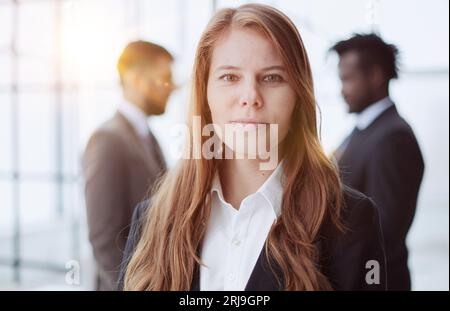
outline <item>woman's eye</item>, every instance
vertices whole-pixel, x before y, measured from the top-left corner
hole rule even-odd
[[[220,79],[224,81],[229,82],[237,81],[238,79],[238,77],[232,74],[226,74],[220,77]]]
[[[282,82],[283,80],[283,78],[279,75],[275,74],[272,74],[264,76],[263,81],[266,82],[271,82],[269,83],[276,82]]]

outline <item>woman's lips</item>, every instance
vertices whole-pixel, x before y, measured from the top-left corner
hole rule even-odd
[[[236,129],[246,131],[253,131],[257,130],[259,125],[264,125],[264,126],[268,125],[268,123],[252,120],[238,120],[234,121],[231,121],[230,124],[232,124]]]

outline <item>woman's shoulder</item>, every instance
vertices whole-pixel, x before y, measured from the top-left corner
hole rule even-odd
[[[137,244],[139,242],[141,235],[143,220],[150,205],[150,200],[146,200],[138,204],[135,208],[133,212],[130,228],[125,247],[123,254],[123,258],[120,266],[119,277],[117,284],[117,290],[123,290],[124,284],[124,280],[126,268],[133,254]]]
[[[345,205],[350,209],[356,206],[361,205],[365,208],[374,208],[375,206],[374,202],[367,196],[364,194],[348,186],[344,185],[343,188],[343,197]]]
[[[139,203],[134,209],[131,221],[130,229],[125,250],[125,255],[131,255],[128,253],[132,253],[140,238],[142,229],[143,221],[144,218],[147,213],[147,211],[150,207],[150,200],[146,200]]]
[[[364,194],[348,186],[343,186],[343,203],[342,210],[341,219],[344,223],[349,222],[353,220],[376,216],[378,214],[376,206],[372,199],[371,199]]]
[[[148,198],[147,200],[140,202],[135,208],[133,213],[132,222],[134,221],[138,221],[141,219],[142,215],[145,215],[147,210],[148,210],[150,205],[150,201]]]
[[[343,192],[343,205],[341,213],[341,222],[344,228],[342,232],[333,231],[329,231],[324,240],[326,247],[325,251],[328,261],[326,274],[334,285],[334,288],[340,290],[384,290],[386,287],[386,274],[384,245],[379,216],[377,208],[372,200],[363,194],[349,187],[344,187]],[[373,278],[371,267],[375,264],[375,273]]]
[[[381,228],[378,209],[373,200],[364,194],[354,189],[344,185],[343,190],[343,200],[340,213],[340,219],[343,229],[340,234],[336,234],[336,231],[331,230],[334,239],[353,237],[351,239],[366,239],[368,234],[378,234],[381,230]]]

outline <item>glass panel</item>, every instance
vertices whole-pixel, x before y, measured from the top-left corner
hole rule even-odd
[[[20,186],[20,207],[21,225],[28,228],[25,232],[31,232],[34,228],[39,229],[38,223],[48,223],[55,219],[56,203],[56,186],[54,182],[39,180],[37,181],[21,181]]]
[[[0,238],[4,238],[6,236],[10,236],[12,232],[12,199],[13,189],[11,180],[6,179],[2,178],[0,181]],[[0,249],[0,257],[3,255],[4,247],[2,246]],[[0,245],[3,245],[1,242]]]
[[[55,132],[54,98],[52,94],[45,93],[22,93],[19,97],[20,125],[19,146],[19,159],[21,172],[46,173],[55,172],[56,166],[55,147],[56,149]]]
[[[56,209],[58,191],[59,187],[54,182],[29,182],[25,181],[21,183],[21,210],[20,210],[22,230],[22,240],[21,251],[22,255],[25,260],[35,260],[49,263],[60,264],[62,268],[65,262],[72,257],[72,229],[69,214],[59,219]],[[67,201],[66,196],[71,195],[62,184],[61,193],[63,202]]]
[[[53,65],[48,60],[44,58],[40,58],[33,56],[34,57],[28,56],[24,57],[21,57],[18,66],[18,80],[19,84],[25,84],[28,86],[31,84],[36,84],[39,86],[39,90],[50,90],[50,86],[54,81],[55,73]],[[33,85],[30,86],[33,87]]]
[[[4,93],[0,93],[0,174],[3,173],[10,172],[12,164],[12,157],[11,150],[12,146],[11,141],[12,140],[11,133],[11,129],[12,125],[11,123],[12,119],[11,112],[11,98],[10,94]]]
[[[79,139],[78,136],[78,131],[79,109],[77,91],[67,91],[62,94],[63,110],[62,120],[63,134],[63,171],[68,174],[74,175],[78,172],[80,157],[78,146]]]
[[[8,49],[2,50],[1,51],[2,47],[0,45],[0,72],[1,70],[0,79],[0,92],[4,92],[8,90],[9,90],[12,79],[11,55],[10,54]],[[3,36],[3,31],[2,34]]]
[[[5,48],[9,47],[11,41],[12,29],[13,7],[13,5],[9,3],[4,3],[0,2],[0,29],[2,29],[2,34],[0,37],[0,53],[4,51],[6,49]]]
[[[225,7],[237,7],[241,5],[245,4],[252,1],[244,0],[216,0],[216,5],[218,10],[219,9]]]
[[[69,81],[78,81],[84,85],[91,85],[106,84],[118,81],[116,66],[117,59],[125,43],[128,32],[123,22],[124,18],[123,6],[124,2],[115,0],[114,1],[104,0],[99,1],[83,0],[78,1],[69,1],[63,5],[63,13],[64,17],[61,28],[62,34],[62,58],[64,66],[64,77]],[[127,7],[132,7],[132,0],[131,3],[127,3]]]
[[[122,99],[119,86],[117,88],[111,89],[86,89],[80,90],[77,103],[80,109],[80,118],[79,122],[80,126],[80,138],[81,142],[79,147],[81,152],[83,149],[93,131],[102,123],[113,116],[118,104]]]
[[[13,275],[13,270],[10,266],[4,265],[0,265],[0,290],[14,290],[14,287],[12,283]]]
[[[55,43],[56,33],[59,29],[56,25],[56,19],[55,1],[23,1],[19,7],[19,30],[17,39],[18,41],[18,49],[20,54],[31,55],[49,58],[49,56],[55,53]]]
[[[180,26],[180,2],[177,0],[167,0],[163,2],[143,1],[139,1],[140,8],[139,12],[145,12],[145,15],[142,13],[136,16],[140,22],[140,28],[141,36],[148,40],[156,42],[164,46],[170,50],[179,50],[180,46],[178,44],[180,40],[179,32],[183,30]]]
[[[12,240],[14,219],[13,218],[13,184],[11,180],[1,178],[0,181],[0,246],[0,259],[11,259],[12,253],[13,255]],[[2,269],[0,272],[0,280],[6,280],[6,278],[2,278],[2,274],[6,275],[10,272],[6,269]],[[8,267],[0,265],[0,268],[4,268]],[[2,285],[0,281],[0,287]]]

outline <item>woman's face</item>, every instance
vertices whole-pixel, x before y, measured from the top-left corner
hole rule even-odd
[[[265,124],[267,129],[265,140],[257,139],[256,144],[268,143],[269,129],[270,124],[278,125],[278,145],[282,142],[288,133],[293,111],[297,98],[294,90],[288,82],[288,73],[284,63],[269,40],[257,31],[250,29],[232,29],[224,34],[216,43],[213,50],[207,86],[207,100],[211,111],[213,123],[219,126],[224,134],[227,123],[238,131],[244,132],[244,136],[248,136],[249,132],[255,131],[259,124]],[[237,150],[228,144],[225,139],[225,144],[231,149],[238,153],[247,154],[246,150]]]

